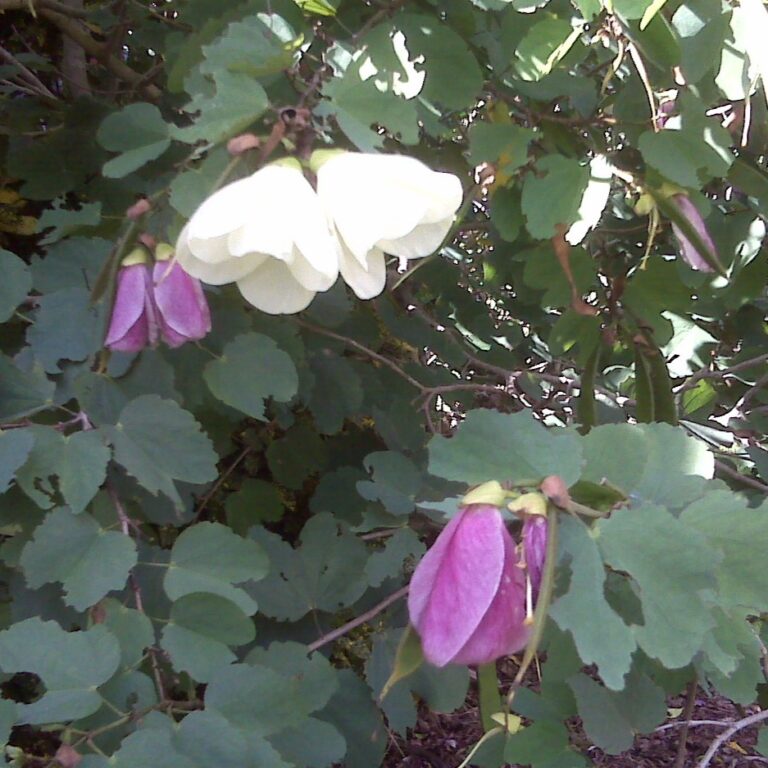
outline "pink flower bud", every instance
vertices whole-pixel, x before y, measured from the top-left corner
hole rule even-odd
[[[408,604],[411,623],[420,636],[425,658],[437,667],[451,663],[471,665],[484,664],[521,649],[527,642],[529,629],[525,622],[525,580],[518,558],[514,541],[507,530],[498,507],[486,504],[474,504],[462,508],[441,533],[417,566],[411,581]]]
[[[211,320],[209,308],[199,280],[186,273],[179,263],[169,258],[173,253],[171,247],[160,243],[156,252],[156,261],[153,272],[154,288],[154,298],[157,309],[157,316],[161,337],[168,346],[175,348],[189,341],[202,339],[211,331]]]
[[[525,518],[522,531],[522,539],[524,560],[531,584],[533,605],[535,605],[539,593],[546,556],[548,537],[548,523],[546,517],[539,515],[530,515]]]
[[[108,332],[104,343],[106,347],[116,351],[137,352],[146,346],[156,342],[158,334],[156,313],[152,292],[151,274],[144,255],[141,249],[137,249],[125,259],[117,275],[117,287]]]
[[[676,206],[681,214],[692,226],[697,233],[712,256],[716,253],[716,248],[709,234],[704,221],[697,209],[687,196],[683,194],[678,194],[670,197],[670,202]],[[682,258],[692,269],[710,273],[715,272],[705,258],[673,221],[672,226],[673,233],[679,244]]]
[[[251,133],[245,133],[232,138],[227,142],[227,150],[230,155],[234,156],[238,156],[246,152],[259,147],[261,143],[258,137]]]
[[[132,220],[136,220],[148,212],[151,208],[151,203],[145,198],[141,198],[126,210],[126,217]]]

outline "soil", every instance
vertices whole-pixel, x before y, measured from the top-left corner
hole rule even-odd
[[[474,691],[470,691],[464,706],[460,710],[447,714],[436,714],[421,705],[416,726],[408,731],[406,739],[391,733],[390,746],[383,764],[383,768],[457,768],[482,735]],[[607,755],[595,747],[589,748],[585,755],[597,768],[695,768],[715,738],[723,731],[721,726],[703,725],[689,728],[686,742],[684,762],[675,767],[682,728],[672,727],[637,737],[631,749],[619,755]],[[721,748],[710,764],[711,768],[757,768],[768,765],[768,759],[759,755],[755,750],[757,727],[743,729]],[[734,721],[753,713],[757,708],[744,710],[722,696],[709,696],[699,693],[691,720]],[[586,739],[576,719],[572,725],[574,743],[584,743]],[[671,697],[667,705],[674,710],[684,708],[683,697]],[[669,719],[665,725],[683,721],[680,717]]]

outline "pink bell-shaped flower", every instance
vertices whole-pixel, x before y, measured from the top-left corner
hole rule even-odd
[[[155,254],[156,261],[153,269],[154,297],[157,310],[157,320],[162,339],[169,347],[176,348],[189,341],[202,339],[211,331],[211,318],[208,304],[199,280],[190,276],[177,261],[172,260],[173,250],[170,245],[162,243],[157,246]]]
[[[520,566],[514,541],[507,530],[499,509],[489,504],[471,504],[461,509],[440,534],[432,547],[421,560],[412,577],[408,602],[411,623],[420,636],[425,658],[437,667],[450,663],[470,665],[484,664],[521,649],[527,642],[529,630],[526,620],[524,574]]]
[[[156,342],[158,335],[157,319],[153,296],[152,281],[147,255],[143,248],[135,248],[122,262],[117,275],[116,292],[108,332],[104,343],[109,349],[128,352],[137,352]]]

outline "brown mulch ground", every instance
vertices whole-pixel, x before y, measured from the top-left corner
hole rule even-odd
[[[392,733],[389,749],[383,764],[383,768],[456,768],[482,735],[474,691],[470,691],[464,706],[455,712],[447,714],[435,714],[422,705],[416,726],[409,730],[405,739]],[[607,755],[597,748],[590,748],[585,756],[600,768],[672,768],[675,764],[681,732],[681,728],[671,728],[645,736],[638,736],[632,748],[619,755]],[[710,764],[711,768],[753,768],[768,765],[768,759],[758,756],[754,750],[757,728],[753,727],[741,731],[719,751]],[[753,712],[738,709],[730,700],[720,696],[707,696],[700,691],[691,720],[734,721]],[[690,727],[686,741],[686,758],[683,764],[684,768],[694,768],[712,742],[724,730],[716,726]],[[681,709],[684,705],[682,696],[669,699],[669,707]],[[574,733],[579,742],[585,740],[576,723]]]

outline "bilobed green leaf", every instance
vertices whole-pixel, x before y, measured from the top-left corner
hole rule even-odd
[[[714,458],[703,443],[689,436],[684,430],[664,424],[633,425],[616,424],[597,427],[584,438],[583,449],[586,462],[582,479],[598,483],[607,481],[637,503],[657,503],[673,508],[681,508],[702,494],[706,479],[711,478],[714,472]]]
[[[697,188],[705,181],[718,174],[725,175],[729,166],[719,164],[718,157],[704,139],[692,131],[665,130],[656,133],[649,131],[640,136],[638,146],[647,164],[671,181],[686,187]]]
[[[96,688],[110,679],[119,666],[120,652],[117,640],[105,627],[97,625],[87,631],[67,632],[54,622],[32,618],[13,625],[0,633],[0,668],[4,673],[28,672],[38,675],[45,686],[45,694],[32,704],[17,704],[21,723],[37,724],[72,721],[90,715],[100,708],[102,700]]]
[[[204,158],[197,167],[189,169],[175,176],[170,185],[169,200],[174,209],[183,217],[189,218],[203,201],[211,194],[215,184],[232,158],[223,146],[215,149]]]
[[[756,508],[749,508],[741,496],[727,491],[714,491],[687,507],[680,516],[681,521],[703,534],[711,546],[719,552],[722,559],[719,564],[713,563],[719,584],[718,596],[723,607],[738,608],[758,614],[768,610],[768,574],[765,568],[765,554],[763,545],[768,535],[768,505],[764,504]]]
[[[577,160],[558,155],[547,155],[538,161],[534,172],[529,173],[523,182],[522,201],[522,210],[527,222],[527,229],[534,238],[545,239],[554,237],[557,224],[567,226],[576,221],[583,194],[589,181],[589,168],[581,165]]]
[[[172,607],[169,622],[162,632],[161,645],[169,654],[175,668],[189,673],[192,678],[200,682],[207,682],[217,669],[236,660],[235,654],[230,650],[230,646],[239,646],[251,641],[255,635],[254,623],[236,604],[216,594],[199,592],[187,594],[175,601]]]
[[[206,366],[203,375],[212,393],[225,403],[257,419],[264,419],[264,399],[271,397],[286,403],[297,393],[298,377],[293,361],[270,337],[255,333],[249,333],[238,336],[225,346],[222,356]]]
[[[377,550],[371,554],[365,568],[366,579],[369,585],[375,587],[383,583],[386,579],[399,576],[403,570],[404,562],[408,557],[415,560],[423,554],[425,548],[413,530],[404,526],[387,539],[383,550]]]
[[[155,640],[152,623],[146,614],[136,609],[130,608],[115,598],[106,598],[100,602],[100,608],[104,613],[103,625],[116,637],[120,646],[122,659],[121,667],[128,668],[138,666],[144,656],[146,648],[153,645]]]
[[[249,527],[266,522],[274,522],[280,519],[285,511],[278,487],[266,481],[254,478],[247,478],[238,490],[228,496],[225,503],[228,524],[237,534],[246,535]]]
[[[301,532],[301,545],[295,550],[278,536],[261,528],[252,528],[250,536],[261,544],[269,556],[270,572],[266,578],[249,588],[249,592],[258,600],[260,612],[278,619],[295,621],[313,609],[334,612],[355,602],[365,592],[366,586],[363,576],[367,559],[367,553],[363,542],[343,529],[339,535],[337,523],[330,514],[318,514],[309,519]]]
[[[610,518],[599,522],[599,544],[607,563],[615,569],[627,572],[637,585],[642,607],[644,624],[632,628],[639,645],[648,655],[670,668],[682,667],[689,663],[698,651],[713,622],[706,595],[715,588],[715,575],[721,555],[708,543],[703,534],[660,507],[647,505],[634,509],[619,509]]]
[[[193,124],[182,128],[171,127],[171,137],[186,143],[194,143],[200,140],[204,140],[213,144],[220,143],[243,131],[264,113],[269,103],[267,94],[259,82],[248,75],[221,70],[215,74],[216,91],[213,97],[200,92],[183,108],[189,113],[200,113]]]
[[[528,146],[535,136],[535,132],[531,129],[521,127],[511,123],[501,123],[477,122],[472,125],[469,135],[470,139],[470,153],[471,161],[477,165],[483,162],[490,162],[497,166],[497,172],[509,175],[528,161]]]
[[[5,322],[11,317],[16,309],[26,298],[32,286],[32,277],[28,266],[18,257],[9,251],[0,248],[0,273],[4,276],[0,286],[0,322]]]
[[[54,382],[48,380],[42,368],[38,366],[28,371],[20,369],[6,356],[0,354],[0,420],[5,421],[28,416],[51,405],[55,388]]]
[[[579,37],[580,31],[574,29],[567,20],[553,17],[549,17],[534,23],[527,32],[516,48],[514,65],[518,75],[525,81],[538,81],[551,72],[552,68],[565,56]]]
[[[528,411],[512,414],[504,414],[491,410],[479,409],[469,412],[453,438],[434,437],[429,444],[429,472],[436,476],[472,485],[492,480],[537,481],[548,475],[559,475],[568,486],[579,478],[582,460],[579,436],[564,431],[550,430],[537,423]]]
[[[266,451],[266,455],[270,470],[276,483],[287,488],[297,490],[301,488],[308,477],[322,471],[328,460],[328,450],[324,442],[310,424],[299,422],[289,429],[283,437],[270,443]]]
[[[360,379],[352,366],[340,356],[322,354],[314,357],[311,361],[311,369],[315,378],[313,388],[307,403],[312,412],[319,431],[324,434],[334,434],[341,429],[344,419],[357,413],[363,401],[363,391]]]
[[[256,605],[243,589],[233,586],[247,581],[262,579],[267,572],[268,562],[263,549],[254,541],[242,538],[223,525],[216,523],[198,523],[184,531],[175,542],[171,554],[171,559],[164,582],[165,591],[173,601],[191,593],[208,592],[231,601],[249,616],[256,612]]]
[[[145,489],[154,494],[161,491],[179,506],[180,498],[173,481],[178,480],[200,484],[216,478],[216,455],[207,436],[201,432],[200,426],[190,413],[180,408],[175,402],[152,395],[143,395],[131,401],[122,411],[118,422],[114,427],[107,425],[100,430],[113,445],[115,458]]]
[[[14,702],[3,698],[0,702],[0,750],[4,750],[11,732],[11,729],[15,723],[17,718],[17,708]]]
[[[403,632],[398,645],[393,666],[392,673],[385,683],[379,695],[380,700],[384,699],[393,686],[416,671],[424,662],[424,657],[420,638],[410,623]]]
[[[584,524],[570,518],[563,518],[559,530],[562,550],[570,559],[571,578],[569,591],[555,600],[549,613],[561,629],[570,631],[582,661],[586,664],[595,664],[607,687],[618,690],[624,687],[624,677],[629,670],[636,643],[631,630],[613,610],[604,597],[605,567],[596,542]]]
[[[557,768],[580,768],[587,765],[585,759],[570,747],[567,729],[563,723],[546,720],[540,720],[509,737],[504,748],[504,758],[505,762]]]
[[[111,114],[102,122],[97,133],[97,140],[104,148],[121,154],[105,163],[102,171],[105,176],[113,178],[122,178],[163,154],[170,145],[169,126],[163,119],[159,109],[151,103],[139,102],[130,104],[119,111]]]
[[[664,691],[658,687],[646,676],[633,673],[628,680],[626,688],[618,692],[608,690],[584,674],[579,674],[567,681],[576,696],[579,714],[587,734],[594,744],[609,754],[618,754],[628,749],[632,744],[636,734],[650,731],[665,719],[666,711]]]
[[[36,588],[48,582],[60,582],[65,590],[65,601],[78,610],[82,611],[95,604],[110,591],[122,589],[137,558],[135,546],[131,537],[115,531],[106,531],[88,514],[75,515],[65,508],[60,508],[48,514],[35,532],[34,538],[24,548],[20,561],[30,588]]]
[[[357,491],[364,498],[371,501],[379,500],[387,511],[395,515],[405,515],[413,511],[415,506],[415,498],[421,483],[421,474],[415,465],[402,454],[395,451],[370,453],[364,460],[365,467],[372,475],[372,481],[362,481],[357,483]]]
[[[84,360],[100,348],[102,329],[98,309],[91,304],[88,292],[83,286],[65,289],[41,297],[35,323],[28,331],[27,338],[37,359],[41,361],[47,372],[56,373],[60,371],[58,363],[62,359],[76,361]]]
[[[346,750],[346,741],[332,724],[314,717],[308,717],[297,727],[289,728],[270,737],[269,742],[280,752],[281,756],[288,760],[294,765],[319,766],[330,766],[338,763],[344,757]]]
[[[34,437],[31,431],[24,429],[16,429],[5,431],[0,431],[0,493],[4,493],[8,488],[13,480],[17,469],[25,463],[34,445]]]

